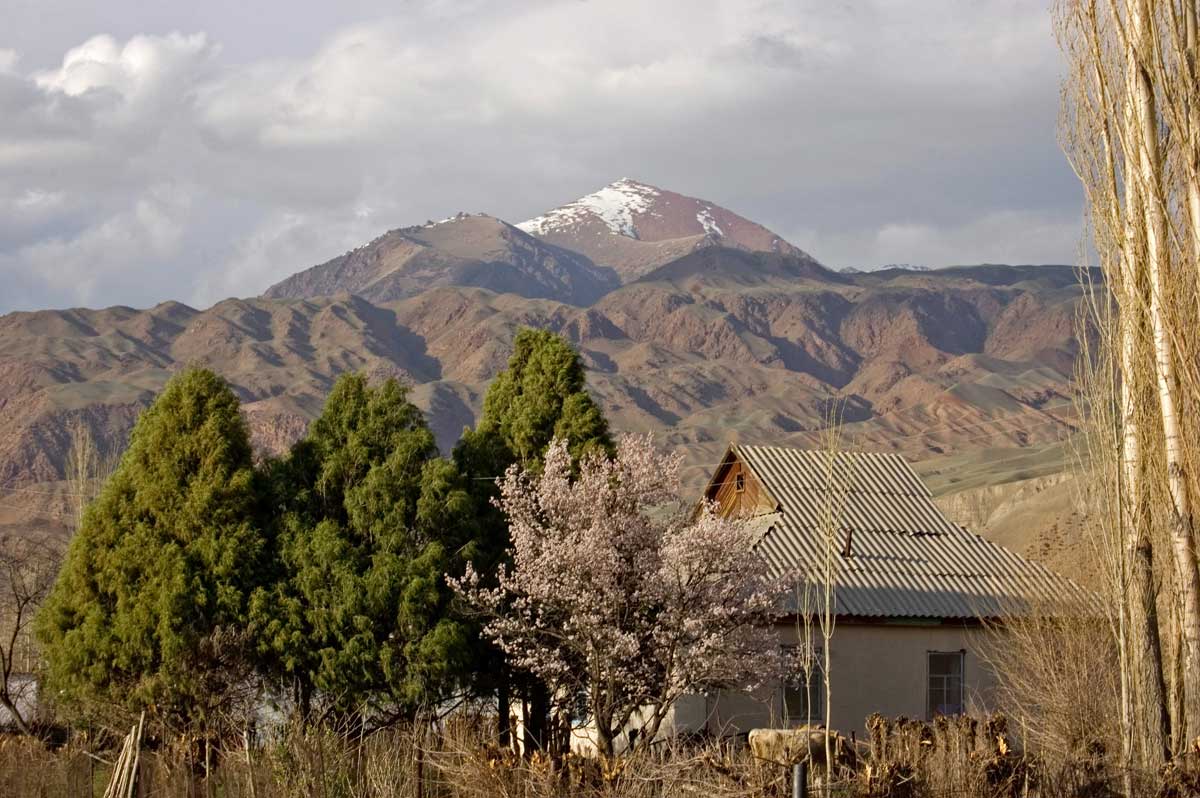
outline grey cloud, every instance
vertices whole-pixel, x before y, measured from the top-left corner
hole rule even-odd
[[[355,3],[348,18],[324,11],[294,20],[295,37],[253,48],[230,5],[166,14],[116,6],[116,34],[61,41],[53,61],[46,42],[35,43],[41,61],[0,57],[0,277],[0,310],[72,304],[147,304],[171,297],[203,305],[232,294],[255,294],[283,276],[355,246],[389,228],[466,211],[486,211],[517,222],[626,174],[720,202],[777,230],[830,265],[987,260],[1064,261],[1078,241],[1079,191],[1055,143],[1059,60],[1042,3],[858,3],[612,0],[510,4],[431,2],[395,7]]]

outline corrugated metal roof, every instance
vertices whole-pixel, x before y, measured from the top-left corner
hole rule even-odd
[[[1009,616],[1069,599],[1086,601],[1086,594],[1075,583],[949,521],[935,504],[929,491],[901,455],[886,453],[837,452],[832,457],[825,451],[763,446],[734,446],[731,451],[748,466],[778,506],[778,511],[753,519],[764,531],[757,546],[777,573],[820,567],[828,528],[835,528],[834,582],[839,616],[969,619]]]

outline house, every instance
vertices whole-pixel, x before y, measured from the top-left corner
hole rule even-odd
[[[1061,605],[1063,599],[1087,600],[1084,591],[1070,581],[949,521],[932,500],[932,495],[901,455],[887,453],[827,452],[780,447],[732,445],[711,478],[704,495],[723,515],[744,518],[762,530],[756,547],[778,573],[788,573],[824,562],[827,540],[832,546],[836,628],[830,642],[832,701],[826,708],[819,673],[806,691],[804,684],[771,685],[751,695],[732,691],[682,698],[672,714],[673,731],[706,731],[722,735],[742,733],[754,727],[795,725],[826,720],[841,731],[863,733],[866,718],[873,713],[931,720],[935,715],[984,712],[992,706],[996,680],[988,666],[987,650],[1002,633],[1002,620],[1032,610]],[[820,600],[810,581],[789,600],[790,617],[780,623],[778,632],[782,646],[797,646]],[[822,646],[819,630],[814,630],[816,648]]]

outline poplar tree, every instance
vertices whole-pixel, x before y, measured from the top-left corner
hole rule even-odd
[[[247,623],[249,599],[257,584],[266,548],[260,520],[260,497],[249,438],[236,397],[224,380],[208,370],[192,369],[175,376],[133,427],[128,449],[96,500],[86,510],[53,590],[39,615],[37,629],[48,664],[45,689],[67,713],[108,721],[143,709],[169,728],[213,729],[235,698],[252,692]]]
[[[1063,142],[1086,195],[1089,227],[1114,313],[1105,312],[1101,354],[1115,365],[1115,375],[1099,398],[1114,406],[1114,442],[1107,447],[1117,478],[1108,480],[1120,527],[1105,539],[1115,634],[1120,649],[1123,764],[1153,770],[1200,735],[1200,562],[1195,508],[1200,490],[1199,441],[1200,357],[1195,330],[1200,311],[1200,31],[1195,2],[1065,0],[1056,6],[1059,39],[1068,61],[1064,91]]]

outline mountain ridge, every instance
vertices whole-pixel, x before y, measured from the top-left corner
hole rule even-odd
[[[328,296],[347,290],[374,301],[392,301],[441,285],[473,286],[533,298],[551,298],[575,304],[588,304],[619,283],[614,273],[591,263],[586,257],[531,236],[504,221],[490,215],[461,213],[442,221],[390,230],[363,246],[295,274],[269,287],[261,296],[274,299]]]
[[[554,330],[576,345],[589,369],[589,388],[618,430],[655,431],[664,446],[685,451],[693,478],[733,440],[814,446],[833,406],[843,408],[846,440],[858,448],[900,451],[916,461],[995,447],[1047,446],[1075,429],[1070,401],[1079,281],[1071,267],[959,267],[930,271],[836,272],[759,226],[737,239],[723,209],[705,203],[722,234],[688,235],[703,202],[655,188],[664,204],[659,216],[630,213],[634,228],[591,234],[621,256],[641,247],[621,268],[558,244],[547,226],[540,237],[491,216],[461,214],[443,221],[392,230],[352,252],[297,273],[255,298],[225,300],[203,310],[172,301],[141,310],[126,308],[48,310],[0,315],[0,524],[63,528],[65,462],[72,424],[87,425],[105,450],[118,451],[136,416],[173,373],[189,365],[210,366],[228,379],[242,401],[256,448],[263,455],[281,453],[304,432],[339,374],[354,371],[406,381],[445,451],[477,415],[488,381],[507,363],[512,337],[524,325]],[[585,230],[569,217],[565,235]]]

